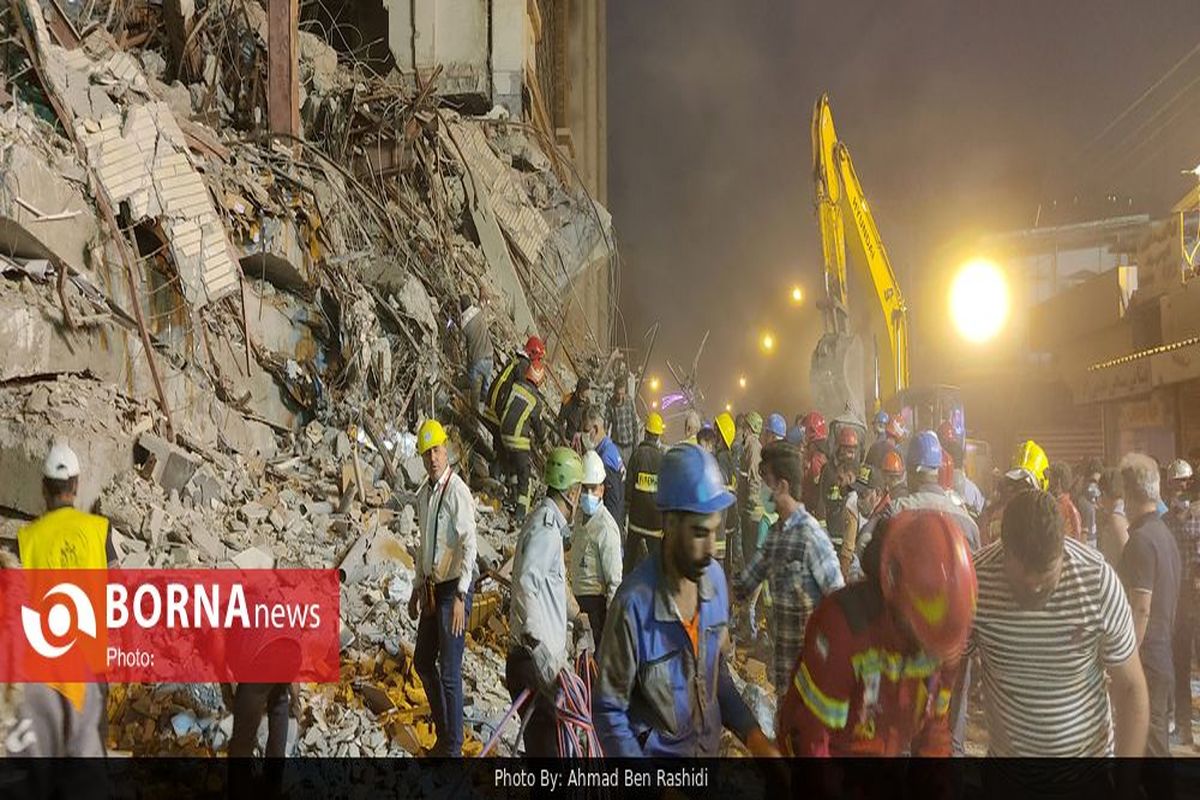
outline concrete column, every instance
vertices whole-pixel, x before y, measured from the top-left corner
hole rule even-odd
[[[298,34],[299,0],[268,0],[268,124],[271,132],[300,136],[299,103]]]
[[[491,37],[491,70],[493,102],[507,108],[513,119],[522,119],[522,91],[526,53],[526,0],[492,0]]]

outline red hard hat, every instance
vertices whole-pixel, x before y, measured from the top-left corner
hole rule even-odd
[[[823,416],[818,412],[812,411],[803,420],[807,440],[811,442],[824,440],[828,438],[828,431],[827,424]]]
[[[883,472],[895,475],[900,475],[904,473],[905,467],[901,454],[896,449],[890,449],[884,455],[882,461],[882,468]]]
[[[945,661],[961,653],[972,625],[978,592],[976,575],[966,539],[951,518],[944,513],[927,510],[903,511],[888,522],[880,562],[880,582],[883,596],[896,615],[905,621],[927,654]]]
[[[943,447],[948,443],[956,441],[957,437],[955,433],[953,425],[948,421],[944,421],[938,426],[937,435],[939,440]]]
[[[859,444],[859,435],[857,429],[848,426],[838,429],[837,442],[839,447],[857,447]]]
[[[534,335],[528,338],[524,348],[525,355],[534,363],[542,361],[545,355],[545,347],[541,339],[538,336]]]
[[[898,415],[894,415],[889,421],[886,428],[886,435],[898,443],[902,441],[906,433],[903,422]]]

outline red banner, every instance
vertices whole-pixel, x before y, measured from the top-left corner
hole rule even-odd
[[[336,570],[38,570],[0,569],[0,682],[336,682],[339,677],[339,584]]]

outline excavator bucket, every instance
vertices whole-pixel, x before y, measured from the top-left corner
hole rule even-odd
[[[813,353],[810,369],[810,385],[815,409],[819,411],[828,419],[848,416],[860,421],[865,420],[864,396],[865,350],[861,337],[849,334],[826,333],[819,340]]]

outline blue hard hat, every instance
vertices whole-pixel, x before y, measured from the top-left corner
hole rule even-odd
[[[801,426],[793,426],[788,432],[786,438],[787,442],[797,447],[802,447],[805,442],[805,429]]]
[[[709,514],[723,510],[734,504],[735,496],[727,491],[719,466],[713,455],[697,445],[682,444],[671,448],[663,457],[659,467],[656,506],[660,511],[683,511],[702,514]]]
[[[906,463],[910,469],[921,469],[936,470],[940,469],[942,462],[942,448],[937,436],[932,430],[924,430],[914,436],[909,445]]]
[[[877,412],[874,418],[874,426],[879,429],[884,428],[890,420],[890,416],[887,412],[880,410],[882,411]]]
[[[772,413],[768,419],[766,426],[770,432],[780,438],[786,437],[787,433],[787,424],[785,419],[780,413]]]

